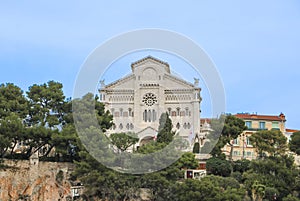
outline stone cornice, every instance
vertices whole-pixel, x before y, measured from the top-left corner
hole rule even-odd
[[[134,94],[134,90],[128,89],[110,89],[106,90],[99,90],[105,92],[108,94],[112,94],[116,93],[121,95],[124,94]]]
[[[164,90],[165,94],[169,94],[184,93],[190,93],[194,91],[194,89],[174,89],[170,90]]]
[[[184,84],[190,87],[196,88],[195,87],[193,84],[186,81],[177,77],[173,76],[174,75],[165,74],[164,77],[174,81],[178,83]]]
[[[134,74],[130,74],[128,75],[123,78],[117,80],[105,86],[103,89],[106,89],[114,86],[117,85],[121,84],[129,80],[134,78],[135,76]]]

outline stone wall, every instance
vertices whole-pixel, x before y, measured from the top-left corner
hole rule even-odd
[[[30,164],[29,160],[4,160],[4,164],[6,168],[0,170],[0,201],[8,201],[10,200],[15,201],[19,200],[42,201],[59,201],[70,200],[71,196],[71,185],[68,179],[70,174],[74,167],[74,164],[70,163],[42,162]]]

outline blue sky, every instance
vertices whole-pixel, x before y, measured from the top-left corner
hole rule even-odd
[[[300,128],[299,116],[300,110],[298,103],[300,96],[300,2],[296,0],[284,1],[269,0],[263,1],[188,1],[146,1],[128,0],[126,1],[9,1],[0,3],[0,83],[12,82],[19,86],[25,91],[34,83],[44,83],[50,80],[55,80],[63,83],[65,94],[71,96],[75,79],[80,67],[88,55],[99,45],[113,36],[136,29],[151,28],[158,28],[170,30],[186,35],[202,47],[214,61],[223,80],[226,93],[227,109],[229,113],[245,112],[276,115],[282,112],[286,115],[288,128]],[[209,98],[203,93],[203,115],[208,114],[209,106]],[[169,63],[180,71],[182,64],[174,59]],[[125,68],[124,72],[129,72],[130,66],[125,62],[118,62]],[[192,81],[190,75],[180,75],[186,79]]]

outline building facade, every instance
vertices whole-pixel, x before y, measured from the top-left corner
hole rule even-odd
[[[131,73],[127,76],[109,84],[106,84],[101,80],[101,87],[99,91],[100,95],[100,101],[104,103],[106,110],[109,110],[113,116],[114,126],[107,133],[133,132],[137,134],[140,140],[139,143],[141,145],[146,142],[153,139],[156,135],[158,131],[159,121],[161,114],[167,112],[173,123],[173,130],[188,140],[191,135],[196,135],[200,133],[200,106],[201,98],[200,93],[199,80],[195,79],[193,84],[171,74],[170,68],[169,64],[155,58],[149,56],[131,64]]]
[[[285,126],[286,118],[285,120],[285,115],[281,113],[281,114],[277,116],[275,115],[263,115],[244,113],[239,113],[234,115],[235,116],[245,121],[245,125],[247,126],[247,130],[244,131],[238,138],[233,140],[232,142],[233,146],[233,157],[232,155],[233,160],[243,159],[250,159],[248,160],[254,159],[257,157],[257,153],[255,148],[251,145],[250,139],[249,139],[252,134],[258,131],[265,130],[280,130],[283,134],[284,135],[286,130]],[[228,155],[229,157],[231,147],[229,145],[225,145],[224,149],[223,147],[223,151],[227,157]]]

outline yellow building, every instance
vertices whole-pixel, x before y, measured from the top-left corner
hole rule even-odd
[[[244,113],[239,113],[234,115],[235,116],[239,118],[244,120],[247,127],[247,130],[246,130],[236,139],[232,141],[233,147],[233,160],[243,159],[249,159],[249,160],[253,159],[257,157],[256,149],[252,146],[250,141],[249,138],[253,133],[262,130],[280,130],[284,135],[285,131],[285,123],[286,121],[285,116],[282,112],[279,116],[273,115],[263,115]],[[227,157],[229,156],[230,152],[231,146],[227,145],[223,148],[223,151]]]

